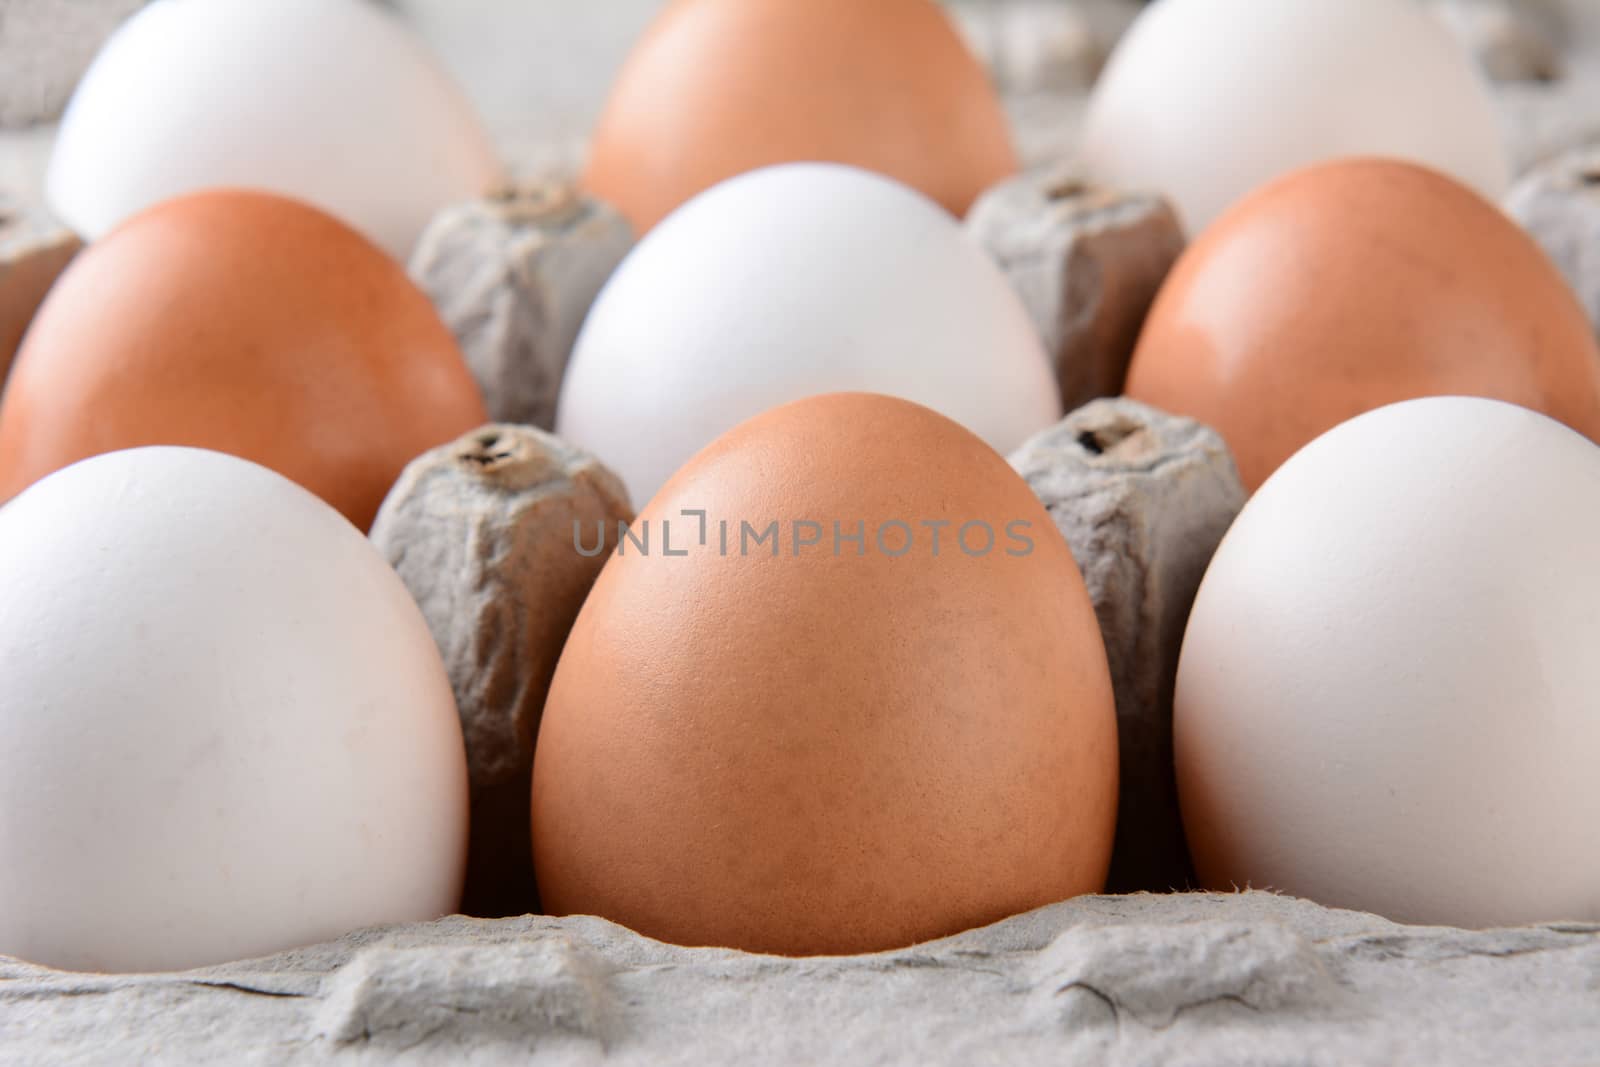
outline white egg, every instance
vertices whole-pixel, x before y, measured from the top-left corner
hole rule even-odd
[[[1402,921],[1478,927],[1561,920],[1600,921],[1600,653],[1600,447],[1545,416],[1489,399],[1431,398],[1385,407],[1340,425],[1296,454],[1258,490],[1224,540],[1203,582],[1189,622],[1176,683],[1175,743],[1182,812],[1197,868],[1206,886],[1269,888]]]
[[[178,969],[278,951],[375,924],[435,918],[457,907],[467,839],[467,775],[460,727],[445,669],[420,612],[379,552],[337,512],[291,481],[243,460],[201,450],[161,447],[107,454],[57,472],[0,508],[0,938],[0,954],[69,969],[119,971]]]
[[[202,188],[224,186],[254,188],[304,200],[347,222],[402,260],[437,210],[450,203],[481,195],[503,179],[496,157],[467,100],[423,45],[393,16],[367,0],[156,0],[120,27],[95,58],[64,115],[46,179],[46,197],[57,216],[87,238],[95,239],[147,205]]]
[[[903,184],[852,167],[808,162],[765,168],[729,180],[692,199],[657,226],[622,264],[597,299],[578,339],[559,402],[557,432],[600,456],[623,478],[635,500],[648,500],[679,465],[722,433],[769,408],[815,394],[843,391],[877,392],[918,402],[960,422],[1004,454],[1061,417],[1059,392],[1040,340],[1024,308],[997,267],[943,209]]]
[[[1118,46],[1095,87],[1087,114],[1081,151],[1089,176],[1112,186],[1160,190],[1174,202],[1190,233],[1197,233],[1251,190],[1291,170],[1340,157],[1384,155],[1440,169],[1497,202],[1509,183],[1509,163],[1490,94],[1471,57],[1417,0],[1159,0],[1144,11]]]

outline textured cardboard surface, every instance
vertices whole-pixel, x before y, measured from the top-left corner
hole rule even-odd
[[[1600,926],[1554,926],[1485,932],[1410,927],[1268,894],[1085,897],[918,948],[867,956],[797,960],[662,945],[595,918],[462,919],[372,931],[284,955],[176,975],[109,977],[62,974],[0,959],[0,1058],[9,1062],[458,1063],[748,1064],[752,1063],[1334,1065],[1417,1063],[1592,1065],[1600,1045]]]

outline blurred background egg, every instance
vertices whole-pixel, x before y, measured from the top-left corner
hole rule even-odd
[[[76,90],[62,122],[47,177],[46,194],[55,213],[87,238],[98,238],[128,217],[162,200],[211,186],[255,188],[303,199],[343,219],[403,261],[433,214],[449,203],[482,195],[503,179],[495,154],[464,95],[409,29],[371,0],[156,0],[136,13],[105,45]]]
[[[1416,0],[1163,0],[1146,8],[1116,49],[1093,91],[1083,132],[1082,161],[1089,177],[1111,186],[1162,191],[1175,205],[1192,236],[1253,189],[1289,171],[1338,157],[1383,156],[1415,161],[1449,173],[1491,199],[1499,199],[1509,182],[1509,164],[1490,93],[1464,47]]]
[[[218,191],[178,198],[143,213],[82,253],[55,286],[25,338],[0,403],[0,502],[56,469],[98,453],[148,444],[192,445],[228,452],[269,466],[317,493],[365,530],[400,471],[412,458],[487,421],[481,397],[452,338],[427,299],[392,260],[350,228],[301,203],[257,193]]]
[[[1354,159],[1309,168],[1267,186],[1236,206],[1186,251],[1159,293],[1133,357],[1125,392],[1140,401],[1211,424],[1227,438],[1247,487],[1254,488],[1299,447],[1346,419],[1391,402],[1429,395],[1464,394],[1506,400],[1550,414],[1592,438],[1600,438],[1600,351],[1582,308],[1547,256],[1495,206],[1443,175],[1407,163]]]
[[[430,919],[454,910],[459,897],[467,837],[466,765],[460,728],[446,672],[419,609],[375,548],[331,508],[276,474],[233,457],[193,449],[146,448],[97,457],[58,473],[0,508],[0,796],[0,954],[68,969],[122,971],[179,969],[279,951],[376,924]]]
[[[648,555],[630,542],[608,561],[562,653],[540,727],[533,776],[533,840],[540,897],[550,914],[597,914],[664,941],[801,955],[883,950],[956,932],[1102,887],[1109,861],[1117,798],[1117,732],[1106,656],[1091,604],[1075,561],[1032,491],[989,446],[932,410],[884,396],[849,394],[810,398],[750,420],[695,457],[636,519],[631,534],[653,538]]]
[[[674,0],[658,16],[623,66],[592,139],[584,181],[591,192],[619,208],[642,234],[695,194],[745,171],[784,162],[829,161],[871,169],[905,181],[959,216],[984,189],[1018,169],[1006,118],[985,72],[935,2],[923,0]]]
[[[635,500],[645,501],[691,455],[743,420],[774,406],[819,393],[855,390],[893,394],[932,407],[966,426],[1003,452],[1060,418],[1059,390],[1036,330],[1006,278],[949,214],[898,182],[858,169],[830,164],[794,164],[741,175],[697,197],[651,233],[618,268],[595,303],[577,341],[558,406],[557,433],[599,455],[623,478]]]
[[[1203,582],[1189,622],[1178,672],[1175,712],[1177,771],[1184,822],[1199,873],[1208,888],[1268,888],[1405,922],[1479,927],[1565,920],[1600,921],[1600,851],[1593,846],[1600,819],[1600,656],[1600,448],[1548,418],[1512,405],[1474,398],[1431,398],[1392,405],[1342,424],[1297,454],[1255,494],[1225,539]]]

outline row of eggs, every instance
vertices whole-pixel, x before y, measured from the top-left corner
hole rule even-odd
[[[736,428],[683,467],[637,519],[636,532],[688,516],[806,516],[823,534],[727,550],[621,551],[609,559],[568,637],[545,705],[533,767],[531,845],[543,908],[553,914],[597,914],[663,940],[793,954],[873,951],[950,934],[1104,886],[1117,815],[1118,738],[1106,656],[1078,565],[1026,484],[972,434],[923,407],[874,394],[834,394],[780,407]],[[454,696],[425,621],[383,556],[333,509],[277,473],[219,452],[162,446],[107,453],[53,474],[0,509],[0,671],[0,949],[26,959],[87,971],[173,969],[281,950],[369,925],[437,917],[458,906],[469,831],[466,768]],[[1383,408],[1342,424],[1294,456],[1250,501],[1212,561],[1188,624],[1175,692],[1176,769],[1185,828],[1204,886],[1264,886],[1404,920],[1475,925],[1595,918],[1600,869],[1587,843],[1599,812],[1593,643],[1600,592],[1600,449],[1552,420],[1498,400],[1429,397]],[[973,525],[1006,530],[1006,550],[966,535]],[[961,530],[941,553],[922,530]],[[870,531],[841,552],[840,525]]]
[[[591,316],[567,380],[558,430],[605,457],[642,501],[697,448],[745,417],[805,392],[854,387],[906,396],[955,417],[1004,452],[1057,417],[1035,333],[992,266],[934,204],[958,215],[1016,165],[999,102],[943,14],[929,1],[688,0],[668,5],[629,57],[591,141],[585,187],[622,210],[648,240],[616,275]],[[1162,0],[1135,22],[1096,87],[1080,149],[1087,177],[1116,187],[1162,189],[1202,240],[1157,312],[1127,386],[1130,394],[1221,428],[1252,486],[1314,434],[1382,400],[1440,390],[1488,393],[1548,411],[1587,434],[1596,428],[1577,335],[1541,255],[1497,214],[1453,187],[1402,172],[1324,172],[1246,210],[1237,201],[1298,166],[1356,154],[1408,158],[1493,199],[1503,191],[1508,169],[1488,95],[1463,51],[1413,0],[1298,0],[1263,10],[1249,0]],[[484,193],[504,176],[465,99],[404,26],[367,0],[157,0],[128,22],[98,57],[65,116],[47,187],[54,209],[85,236],[100,237],[144,208],[201,187],[265,188],[324,208],[403,259],[430,218],[448,202]],[[397,468],[436,427],[426,420],[403,436],[350,516],[364,524]],[[725,184],[755,168],[798,159],[828,160],[889,175],[904,185],[820,169]],[[0,498],[58,463],[89,453],[63,440],[0,481]],[[1338,365],[1336,389],[1294,379],[1300,367]],[[1287,366],[1272,355],[1287,345],[1317,349]],[[1368,270],[1374,242],[1394,248],[1381,272]],[[1305,393],[1290,419],[1269,398]],[[437,418],[459,426],[468,397]],[[750,349],[771,353],[753,373]],[[686,398],[663,413],[660,395]],[[1302,317],[1308,299],[1326,315]],[[261,300],[260,284],[235,299]],[[966,353],[990,352],[980,369]]]
[[[676,940],[798,952],[867,949],[933,936],[1100,885],[1115,815],[1115,729],[1104,656],[1072,557],[1048,536],[1037,556],[747,568],[718,556],[708,574],[649,559],[609,564],[563,657],[539,744],[534,816],[541,889],[551,910],[592,910]],[[422,621],[380,559],[328,511],[262,470],[206,452],[125,451],[67,468],[0,511],[6,693],[3,951],[70,966],[147,969],[227,958],[453,908],[465,835],[464,778],[450,695]],[[1592,824],[1594,792],[1568,773],[1595,727],[1578,717],[1596,686],[1574,650],[1585,632],[1582,527],[1523,531],[1593,479],[1592,445],[1536,415],[1483,401],[1425,401],[1347,422],[1261,492],[1219,555],[1196,610],[1179,686],[1180,768],[1191,835],[1208,884],[1255,881],[1407,917],[1488,923],[1592,911],[1593,872],[1549,845]],[[742,418],[818,389],[873,389],[924,401],[1006,449],[1060,415],[1044,354],[1001,277],[935,205],[897,183],[852,169],[811,165],[764,170],[717,186],[656,225],[595,306],[562,394],[562,430],[621,468],[651,518],[689,504],[749,517],[901,516],[1051,523],[994,453],[923,409],[855,396],[777,409],[678,465]],[[312,488],[364,527],[401,463],[483,420],[481,404],[443,328],[394,264],[330,218],[273,196],[212,192],[155,206],[96,244],[63,281],[29,336],[0,413],[0,495],[80,458],[133,445],[184,441],[258,459]],[[1593,435],[1594,340],[1547,262],[1494,208],[1439,174],[1387,162],[1318,167],[1266,188],[1206,232],[1161,296],[1129,388],[1222,425],[1252,486],[1316,433],[1385,400],[1435,392],[1476,391],[1546,409]],[[677,4],[640,49],[716,19],[721,3]],[[1497,580],[1517,537],[1534,539],[1539,581]],[[1409,533],[1380,539],[1357,522],[1380,477],[1391,487],[1376,515]],[[1494,877],[1458,882],[1459,871],[1507,856],[1515,826],[1542,824]],[[1431,561],[1394,597],[1383,588],[1424,538]],[[1441,672],[1469,641],[1487,681]],[[828,5],[748,5],[779,24]],[[1461,462],[1487,442],[1504,451],[1491,475]],[[1511,740],[1499,711],[1506,701],[1535,712]],[[1526,506],[1485,527],[1499,495],[1516,489]],[[1478,601],[1450,611],[1463,574],[1481,579]],[[198,18],[195,0],[161,0],[165,18]],[[1185,4],[1166,0],[1141,25],[1178,17]],[[1487,654],[1497,641],[1532,649],[1522,660]],[[1485,781],[1477,811],[1462,804],[1463,785]],[[1466,719],[1472,743],[1443,747]]]
[[[316,490],[365,529],[402,466],[422,451],[488,421],[481,396],[438,314],[393,261],[334,219],[283,197],[226,189],[188,195],[144,211],[89,248],[58,282],[25,337],[0,406],[0,499],[71,462],[112,449],[160,442],[224,448],[273,467]],[[562,383],[555,430],[612,465],[637,500],[646,500],[696,451],[741,421],[793,398],[836,389],[888,393],[954,417],[1004,454],[1062,417],[1060,394],[1034,324],[997,265],[935,204],[893,180],[839,164],[797,163],[751,171],[702,192],[651,231],[614,272],[589,312]],[[1296,449],[1343,420],[1390,401],[1439,393],[1483,395],[1532,407],[1600,440],[1600,352],[1585,314],[1544,252],[1494,206],[1445,176],[1407,163],[1370,159],[1336,161],[1295,172],[1253,193],[1202,234],[1173,269],[1150,311],[1127,374],[1126,394],[1216,427],[1230,444],[1247,487],[1255,488]]]
[[[142,207],[203,187],[248,186],[274,190],[322,207],[403,259],[440,207],[489,192],[505,175],[468,101],[426,49],[389,12],[366,0],[154,0],[118,31],[97,57],[67,109],[48,177],[48,196],[57,215],[86,237],[99,237]],[[983,72],[932,0],[676,0],[666,6],[624,65],[591,140],[585,185],[645,232],[695,194],[741,172],[793,160],[825,160],[864,167],[900,179],[957,215],[1018,166],[1002,107]],[[1191,232],[1200,232],[1248,191],[1289,170],[1336,157],[1377,155],[1408,159],[1449,174],[1492,200],[1504,193],[1509,170],[1490,97],[1467,55],[1414,0],[1297,0],[1265,7],[1254,0],[1162,0],[1143,13],[1116,50],[1092,97],[1080,152],[1089,178],[1114,187],[1159,189],[1172,199]]]

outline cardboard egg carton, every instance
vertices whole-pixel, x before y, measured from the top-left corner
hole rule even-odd
[[[965,31],[1001,82],[1029,171],[986,194],[966,223],[1015,283],[1054,360],[1068,417],[1010,457],[1054,517],[1084,571],[1108,650],[1116,690],[1124,790],[1110,889],[1127,895],[1079,898],[924,946],[867,956],[797,960],[667,946],[595,918],[462,918],[357,932],[335,942],[182,974],[110,976],[68,974],[0,958],[0,1062],[572,1062],[671,1063],[858,1062],[941,1064],[1059,1062],[1593,1064],[1600,1039],[1593,984],[1600,967],[1600,926],[1564,924],[1500,931],[1419,928],[1267,894],[1145,893],[1190,885],[1171,772],[1171,688],[1185,617],[1212,551],[1245,499],[1225,445],[1206,427],[1116,398],[1149,302],[1185,242],[1171,211],[1158,198],[1094,188],[1076,180],[1066,153],[1084,104],[1081,89],[1109,47],[1096,24],[1044,0],[957,4]],[[615,212],[559,183],[531,185],[442,213],[409,266],[455,330],[497,418],[545,427],[582,316],[633,240]],[[1600,62],[1528,44],[1552,5],[1508,31],[1488,0],[1454,0],[1457,28],[1504,79],[1499,96],[1521,167],[1543,160],[1508,204],[1561,263],[1600,323],[1600,282],[1578,251],[1600,219],[1594,158],[1560,153],[1600,137]],[[580,465],[558,442],[508,426],[505,438],[456,446],[516,452],[515,463],[478,469],[423,456],[392,503],[386,537],[404,541],[399,516],[440,501],[496,531],[495,575],[467,567],[465,578],[490,591],[553,566],[515,536],[521,525],[567,507],[626,508],[604,493],[581,502],[504,471]],[[526,782],[537,709],[493,707],[474,697],[473,650],[483,641],[515,642],[474,619],[428,613],[440,643],[465,649],[452,676],[466,721],[503,748],[484,752],[475,852],[526,849]],[[0,377],[27,319],[78,243],[39,209],[33,189],[22,188],[0,218]],[[539,173],[567,147],[509,146],[521,173]],[[468,894],[487,915],[518,910],[522,897],[495,896],[482,881]],[[415,13],[435,0],[399,0]]]
[[[907,1065],[1173,1063],[1196,1065],[1448,1063],[1460,1067],[1537,1063],[1544,1067],[1589,1067],[1600,1044],[1593,980],[1600,967],[1600,927],[1554,926],[1484,932],[1400,926],[1378,918],[1263,893],[1082,897],[937,942],[883,954],[798,960],[660,944],[596,918],[450,919],[356,933],[328,944],[181,974],[105,976],[53,972],[0,958],[0,1060],[20,1063],[569,1064],[670,1065],[826,1063]]]

